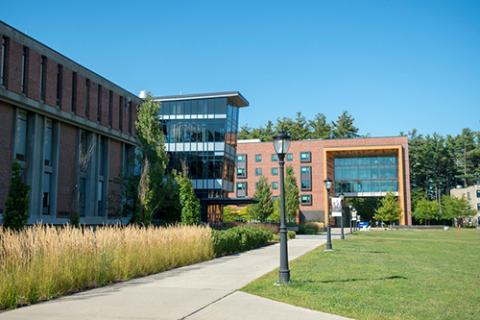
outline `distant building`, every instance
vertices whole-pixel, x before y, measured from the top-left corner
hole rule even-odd
[[[475,210],[477,213],[475,216],[470,218],[468,222],[476,225],[480,225],[480,185],[478,184],[467,187],[463,188],[462,187],[453,189],[450,190],[450,195],[453,197],[466,199],[470,204],[471,208]]]
[[[293,167],[300,191],[300,210],[297,220],[304,221],[314,220],[319,221],[326,221],[326,209],[327,195],[324,184],[326,177],[330,178],[334,183],[331,192],[332,196],[343,194],[346,198],[363,197],[383,197],[387,192],[391,192],[398,196],[402,212],[399,223],[403,225],[411,225],[411,217],[408,145],[408,137],[383,137],[381,138],[370,138],[311,140],[292,141],[289,152],[285,157],[286,165]],[[262,175],[268,179],[274,196],[279,196],[279,175],[278,160],[272,142],[261,142],[257,140],[239,140],[237,148],[237,154],[235,184],[235,192],[230,196],[243,197],[253,197],[257,182]]]
[[[8,194],[12,162],[16,161],[22,166],[25,182],[31,187],[29,208],[30,214],[29,223],[66,223],[74,212],[80,214],[80,223],[97,224],[124,221],[128,218],[120,216],[120,187],[117,177],[131,173],[133,165],[133,152],[135,144],[134,125],[137,116],[136,110],[142,99],[32,38],[0,21],[0,170],[0,221],[5,208],[5,202]]]
[[[234,182],[239,110],[249,105],[248,101],[238,91],[156,97],[155,100],[161,103],[161,117],[166,143],[166,149],[169,154],[169,167],[178,171],[188,170],[194,189],[202,204],[202,220],[206,222],[217,223],[222,221],[222,209],[224,204],[232,204],[233,199],[226,199],[228,193],[234,191]]]

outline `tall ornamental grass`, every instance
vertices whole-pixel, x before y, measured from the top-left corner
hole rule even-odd
[[[212,232],[210,228],[198,226],[176,226],[160,228],[155,227],[143,228],[134,226],[122,227],[101,227],[95,231],[89,228],[81,229],[70,227],[59,228],[37,225],[18,232],[0,228],[0,310],[50,299],[57,296],[132,278],[147,275],[213,258]]]

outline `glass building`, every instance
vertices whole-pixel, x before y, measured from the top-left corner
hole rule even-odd
[[[342,193],[346,194],[353,193],[373,193],[398,192],[398,164],[396,156],[371,156],[367,157],[360,157],[338,158],[334,158],[334,167],[335,189],[337,193]]]
[[[169,170],[187,171],[197,194],[202,203],[202,221],[216,222],[221,218],[221,208],[220,201],[216,202],[211,199],[222,199],[227,197],[227,193],[232,192],[234,188],[234,181],[239,108],[248,106],[248,101],[237,91],[215,93],[157,97],[155,100],[161,102],[161,118],[164,132],[166,149],[169,154]]]

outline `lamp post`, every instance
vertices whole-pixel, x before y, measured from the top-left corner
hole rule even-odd
[[[280,168],[280,228],[279,232],[280,238],[280,258],[279,281],[280,284],[288,284],[290,277],[290,273],[288,263],[287,231],[286,222],[285,202],[284,181],[284,160],[289,148],[290,142],[290,137],[286,132],[281,132],[273,137],[273,142],[276,153],[278,157]]]
[[[341,227],[341,240],[343,240],[345,239],[344,230],[344,215],[343,206],[343,202],[345,198],[343,193],[341,193],[340,196],[342,208],[341,209],[341,215],[340,219]]]
[[[327,209],[327,240],[326,244],[325,251],[331,251],[333,250],[331,238],[330,214],[330,190],[332,186],[332,181],[328,178],[324,180],[325,186],[327,193],[327,205],[326,203]]]

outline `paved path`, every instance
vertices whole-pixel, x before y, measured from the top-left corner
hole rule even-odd
[[[323,319],[346,319],[340,317],[296,307],[236,291],[248,283],[278,266],[279,262],[279,245],[277,244],[237,255],[225,257],[160,273],[154,275],[83,292],[73,295],[0,314],[0,319],[54,320],[61,319],[77,320],[94,319],[210,319]],[[323,236],[303,236],[289,242],[289,257],[293,259],[302,255],[325,242]]]

